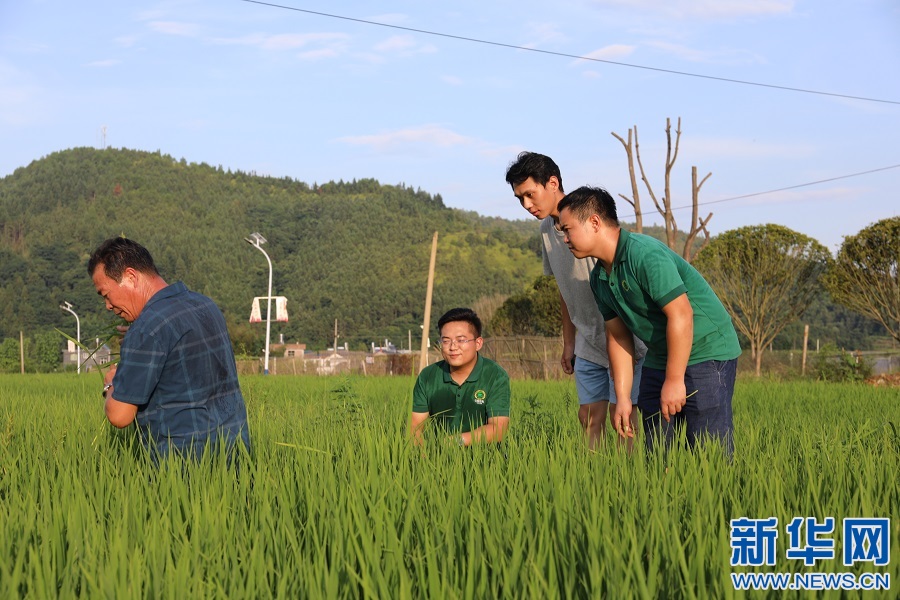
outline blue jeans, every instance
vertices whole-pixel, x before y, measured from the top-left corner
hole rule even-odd
[[[690,448],[705,439],[719,439],[726,454],[730,458],[734,452],[732,400],[736,375],[737,358],[726,361],[711,360],[688,366],[685,373],[685,384],[688,396],[685,406],[667,422],[662,418],[660,402],[661,389],[665,380],[665,370],[643,367],[638,405],[641,411],[647,451],[652,451],[655,445],[662,441],[667,449],[672,445],[677,430],[684,429]]]

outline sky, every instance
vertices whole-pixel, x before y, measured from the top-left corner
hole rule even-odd
[[[0,178],[53,152],[84,146],[158,151],[191,162],[315,183],[370,178],[440,194],[448,206],[511,219],[529,219],[504,180],[506,167],[522,149],[548,154],[559,164],[567,191],[584,184],[604,186],[618,199],[620,219],[633,222],[633,210],[618,194],[631,195],[626,153],[616,137],[636,126],[644,168],[657,199],[664,195],[667,119],[682,122],[679,150],[671,175],[671,196],[679,229],[689,228],[692,167],[708,178],[700,190],[701,216],[714,213],[708,225],[713,235],[745,225],[777,223],[814,238],[834,252],[844,239],[875,221],[900,214],[900,3],[892,0],[458,0],[454,2],[283,0],[266,4],[237,0],[111,1],[19,0],[0,4]],[[645,225],[662,223],[643,184],[641,190]]]

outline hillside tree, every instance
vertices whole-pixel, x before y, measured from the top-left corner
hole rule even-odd
[[[827,249],[814,239],[780,225],[769,224],[744,227],[726,232],[716,237],[696,257],[694,265],[706,278],[730,314],[737,329],[748,338],[757,376],[761,370],[761,357],[764,350],[786,326],[801,316],[820,289],[819,277],[829,266],[831,258]]]
[[[824,285],[836,302],[881,323],[895,340],[900,341],[900,281],[898,271],[900,263],[900,216],[881,220],[867,227],[855,235],[846,237],[834,263],[823,278]]]
[[[555,337],[562,335],[562,321],[559,291],[553,276],[538,276],[530,288],[521,293],[510,296],[496,311],[490,321],[491,335],[502,336],[513,336],[517,335]]]

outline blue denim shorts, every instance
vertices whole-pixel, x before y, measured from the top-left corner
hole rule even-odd
[[[577,392],[580,405],[610,400],[610,393],[611,389],[609,372],[607,368],[578,356],[575,360],[574,371]]]
[[[732,456],[734,447],[732,400],[735,382],[737,359],[725,361],[710,360],[688,366],[685,373],[685,384],[688,397],[685,406],[667,422],[661,417],[660,395],[666,374],[665,370],[643,367],[640,393],[638,403],[643,419],[643,426],[648,450],[652,450],[656,443],[663,441],[668,449],[674,439],[676,428],[684,427],[690,448],[704,437],[720,440],[727,455]]]
[[[575,363],[575,380],[580,405],[588,404],[601,401],[608,401],[612,404],[616,404],[616,396],[611,371],[607,368],[577,356]],[[637,404],[643,361],[642,357],[635,367],[631,396],[633,404]]]

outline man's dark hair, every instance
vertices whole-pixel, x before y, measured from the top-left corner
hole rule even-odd
[[[92,278],[98,265],[103,264],[106,276],[119,283],[125,270],[130,267],[139,272],[152,275],[160,275],[148,250],[136,242],[123,237],[106,239],[91,255],[88,264],[88,273]]]
[[[482,329],[482,322],[476,313],[471,308],[455,308],[446,312],[438,321],[438,330],[440,331],[446,323],[464,321],[469,323],[474,329],[476,333],[476,337],[481,337]]]
[[[560,212],[564,209],[570,210],[579,222],[584,222],[593,214],[599,215],[602,220],[610,225],[619,226],[615,202],[611,196],[604,188],[583,186],[566,195],[557,205]]]
[[[550,157],[536,153],[525,151],[519,154],[514,162],[509,165],[506,174],[506,180],[513,188],[531,177],[538,185],[545,186],[551,176],[555,176],[559,183],[559,190],[564,193],[563,182],[559,167]]]

